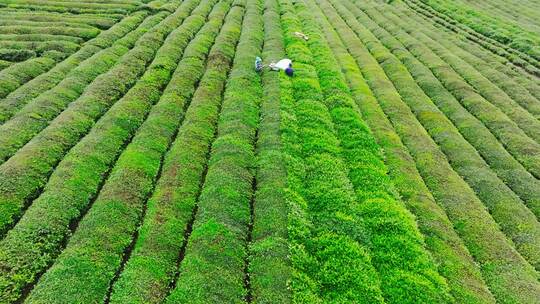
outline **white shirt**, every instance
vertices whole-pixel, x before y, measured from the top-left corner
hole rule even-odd
[[[289,68],[292,63],[293,62],[289,59],[283,59],[279,61],[273,66],[276,68],[278,68],[284,70],[288,68]]]

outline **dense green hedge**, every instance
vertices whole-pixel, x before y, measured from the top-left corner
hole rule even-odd
[[[287,79],[281,81],[282,99],[283,139],[287,154],[288,184],[289,189],[287,197],[291,205],[291,217],[289,225],[289,237],[291,241],[291,258],[294,271],[291,284],[294,303],[382,303],[383,299],[378,274],[371,263],[371,259],[361,238],[365,233],[355,214],[354,209],[357,204],[353,188],[347,175],[348,171],[342,159],[331,116],[322,101],[323,95],[318,80],[316,68],[311,64],[311,53],[305,42],[292,35],[294,31],[302,30],[291,3],[287,1],[280,1],[281,24],[287,56],[294,61],[295,75],[291,80]]]
[[[200,41],[201,45],[186,49],[183,61],[178,66],[178,78],[172,80],[171,85],[176,84],[176,88],[172,88],[164,93],[164,97],[176,102],[187,103],[195,91],[179,132],[164,160],[161,176],[151,197],[148,202],[148,209],[133,251],[118,281],[114,286],[111,303],[161,303],[170,291],[169,287],[177,272],[177,261],[185,241],[184,236],[195,208],[203,179],[208,152],[215,133],[223,90],[240,32],[244,9],[241,2],[236,2],[226,18],[223,28],[210,52],[204,73],[204,54],[210,48],[212,40],[206,35],[198,35],[195,39]],[[220,20],[212,20],[212,27],[219,26]],[[195,87],[196,81],[203,76],[196,91]]]
[[[1,71],[10,66],[11,64],[12,66],[12,62],[7,61],[3,60],[0,59],[0,71]]]
[[[137,131],[134,137],[121,154],[112,171],[91,208],[81,221],[66,247],[33,289],[26,302],[31,303],[46,303],[61,298],[67,302],[93,303],[108,296],[109,287],[117,272],[121,271],[121,264],[125,254],[129,254],[128,247],[134,240],[134,234],[144,213],[143,209],[147,198],[152,193],[154,182],[161,167],[161,160],[182,120],[186,105],[180,100],[173,97],[172,93],[182,89],[178,84],[179,80],[191,71],[183,59],[177,67],[177,71],[156,106],[151,105],[159,99],[161,89],[168,81],[185,46],[194,35],[207,36],[209,30],[217,33],[231,2],[224,2],[215,8],[205,28],[197,33],[216,1],[204,1],[191,14],[177,30],[171,33],[152,64],[135,87],[110,110],[118,117],[104,117],[103,121],[111,122],[109,126],[100,124],[102,131],[106,128],[112,131],[104,133],[91,133],[83,142],[88,139],[107,138],[111,140],[92,151],[87,147],[86,161],[98,156],[104,160],[108,151],[112,160],[122,147],[122,140],[131,135],[150,110],[149,116]],[[133,126],[122,127],[123,123],[113,124],[122,115],[129,115]],[[96,171],[90,176],[86,176],[85,182],[90,182],[90,178],[100,179],[105,173]],[[201,47],[201,42],[211,44],[213,39],[208,42],[198,39],[191,42],[192,48]],[[73,168],[76,177],[77,168]],[[152,285],[149,290],[157,287]]]
[[[12,49],[17,50],[31,50],[35,52],[38,57],[47,51],[52,50],[56,50],[63,53],[69,54],[73,53],[80,48],[79,44],[67,41],[58,40],[42,41],[13,41],[5,40],[0,42],[0,48]]]
[[[427,47],[435,46],[444,48],[456,55],[475,68],[494,84],[504,91],[510,97],[516,102],[526,109],[537,118],[540,118],[540,101],[536,99],[532,93],[527,90],[527,87],[533,85],[524,85],[523,81],[528,81],[524,79],[520,83],[510,75],[506,75],[509,67],[505,67],[506,72],[501,71],[502,65],[494,60],[483,60],[468,52],[472,47],[465,49],[459,47],[465,43],[461,43],[455,36],[429,24],[422,19],[412,14],[411,10],[406,7],[393,5],[388,7],[388,13],[384,16],[396,24],[400,22],[405,25],[402,29],[419,40],[424,42]],[[413,30],[413,26],[421,26],[421,31]],[[405,15],[408,22],[409,23],[403,23]],[[489,55],[489,52],[483,52]]]
[[[434,0],[420,0],[440,13],[444,14],[454,19],[458,22],[465,24],[481,34],[494,39],[526,54],[537,60],[540,60],[540,38],[534,33],[528,31],[514,24],[510,24],[488,15],[480,11],[471,9],[470,7],[457,3]]]
[[[18,20],[22,20],[40,22],[64,22],[75,23],[93,26],[103,30],[111,27],[117,23],[115,19],[97,15],[86,15],[80,14],[76,15],[64,14],[53,13],[44,11],[38,11],[34,12],[28,11],[13,11],[11,12],[5,12],[2,19],[7,21]]]
[[[418,48],[420,54],[429,54],[429,51],[422,46],[436,43],[430,40],[421,40],[425,44],[412,44],[413,38],[398,29],[406,29],[410,26],[416,26],[410,22],[403,22],[398,18],[386,18],[374,11],[369,9],[365,11],[379,24],[387,28],[389,32],[378,30],[374,23],[364,18],[365,22],[371,25],[374,33],[383,38],[381,40],[407,67],[420,86],[439,108],[451,120],[461,133],[476,149],[491,168],[529,207],[540,219],[540,182],[523,168],[504,148],[482,123],[469,113],[459,103],[444,87],[431,72],[410,54],[404,50],[402,44],[391,36],[398,38],[404,41],[410,41],[414,48]],[[474,162],[480,167],[482,162],[478,157],[472,156],[465,159],[478,159]],[[464,151],[468,150],[461,145],[456,148]],[[426,60],[431,60],[432,56],[426,56]],[[457,138],[454,143],[460,142]],[[390,9],[387,16],[391,15]],[[496,188],[505,188],[499,186]]]
[[[534,268],[523,259],[504,235],[474,192],[453,170],[445,156],[416,119],[399,95],[379,64],[361,42],[358,37],[351,33],[343,41],[354,58],[385,113],[390,119],[395,129],[411,153],[419,171],[438,203],[442,205],[453,223],[456,230],[481,268],[485,280],[496,298],[502,301],[525,301],[532,298],[537,298],[540,293],[540,289]],[[350,11],[337,2],[332,1],[345,21],[338,16],[332,6],[324,5],[323,8],[338,31],[352,31],[348,26],[358,30],[362,28]],[[378,104],[360,103],[363,112],[380,111]],[[377,124],[377,120],[371,122]]]
[[[434,39],[445,40],[440,43],[444,44],[452,41],[451,45],[459,47],[477,58],[486,65],[489,61],[489,66],[494,68],[498,71],[508,76],[524,87],[538,100],[540,100],[540,86],[536,82],[533,76],[516,67],[506,58],[502,57],[483,48],[479,45],[466,39],[462,39],[458,36],[456,37],[455,33],[447,28],[453,26],[443,21],[439,23],[431,23],[431,20],[424,19],[422,14],[417,14],[414,10],[403,4],[395,4],[389,9],[399,8],[399,15],[402,14],[425,24],[429,24],[429,26],[422,28],[423,32]],[[447,39],[441,39],[441,35],[437,35],[433,37],[433,33],[424,30],[433,26],[437,26],[438,32],[444,31],[450,33],[445,37]],[[462,58],[467,59],[462,56]]]
[[[85,210],[99,189],[105,174],[124,144],[133,134],[150,109],[149,103],[155,102],[181,56],[179,50],[204,22],[204,18],[194,18],[172,34],[189,15],[198,1],[185,1],[175,13],[168,17],[152,31],[143,36],[142,41],[133,50],[138,57],[124,61],[118,70],[106,78],[106,85],[101,86],[111,104],[128,88],[121,85],[137,74],[130,68],[137,67],[145,68],[145,64],[150,62],[158,51],[155,59],[143,77],[97,124],[90,134],[64,157],[66,148],[70,148],[71,140],[75,142],[93,126],[95,120],[107,105],[105,96],[98,99],[101,103],[97,103],[94,99],[88,98],[70,107],[73,112],[64,112],[59,119],[26,146],[30,150],[21,150],[20,158],[28,159],[23,153],[30,153],[30,158],[34,157],[41,158],[29,164],[39,165],[38,169],[56,164],[55,159],[64,159],[56,168],[45,189],[29,208],[18,223],[0,243],[0,263],[5,266],[0,273],[0,298],[5,299],[17,298],[23,287],[33,281],[36,275],[45,268],[59,252],[73,225]],[[35,173],[31,169],[26,167],[22,169],[25,174]],[[48,153],[33,153],[34,149],[43,149]],[[108,142],[102,142],[103,138],[107,138]],[[160,47],[165,39],[165,45]]]
[[[405,50],[399,51],[403,46],[397,40],[382,29],[361,11],[344,1],[346,6],[368,30],[355,29],[361,40],[365,42],[369,50],[379,62],[403,99],[419,121],[445,154],[455,171],[462,176],[489,210],[491,215],[500,226],[502,230],[514,243],[518,251],[536,268],[540,268],[540,224],[534,214],[524,205],[522,200],[501,180],[478,153],[471,144],[466,141],[452,123],[434,104],[427,94],[438,100],[445,91],[447,99],[451,96],[430,72],[428,68],[422,65],[420,60],[429,66],[443,63],[431,61],[429,56],[418,57],[419,61]],[[395,32],[393,34],[407,45],[418,45],[414,39],[405,39]],[[429,50],[419,50],[418,54],[429,54]],[[480,145],[485,140],[481,138]],[[368,45],[365,41],[372,41]],[[512,178],[513,173],[507,177]],[[386,44],[386,49],[382,44]],[[415,76],[414,80],[411,74]]]
[[[43,11],[63,13],[82,14],[101,14],[120,15],[124,15],[136,9],[138,7],[130,5],[122,7],[118,7],[114,5],[95,3],[77,3],[69,4],[65,2],[45,1],[23,0],[21,1],[17,1],[13,3],[7,3],[7,7],[12,9],[36,11]]]
[[[262,73],[263,95],[260,108],[261,118],[257,135],[256,152],[256,190],[253,204],[254,219],[252,234],[252,242],[249,249],[249,271],[251,291],[251,302],[264,304],[277,303],[291,303],[291,292],[288,286],[291,276],[291,269],[289,255],[289,244],[287,236],[288,209],[284,192],[287,178],[282,149],[280,126],[280,100],[281,92],[279,84],[279,74],[271,71],[266,71]],[[264,1],[264,11],[263,15],[264,29],[264,45],[262,56],[265,60],[283,58],[283,39],[280,27],[276,1]]]
[[[36,53],[34,51],[30,50],[22,50],[10,49],[2,48],[4,49],[0,49],[0,60],[2,60],[14,62],[19,62],[27,60],[33,57],[36,57]]]
[[[45,57],[41,58],[33,58],[16,64],[10,65],[10,67],[0,71],[0,98],[3,98],[22,84],[30,80],[52,68],[57,63],[53,59]]]
[[[84,71],[89,71],[89,76],[79,72],[75,69],[74,77],[69,79],[56,89],[40,96],[20,112],[18,116],[1,126],[0,142],[6,144],[3,148],[8,148],[7,143],[22,146],[26,141],[23,136],[17,139],[16,134],[30,134],[30,138],[46,127],[45,134],[34,137],[32,143],[17,151],[16,155],[0,166],[1,186],[3,191],[0,195],[1,207],[0,230],[3,235],[7,230],[19,217],[24,208],[35,198],[44,185],[55,166],[62,158],[65,152],[79,140],[90,128],[96,118],[103,114],[104,109],[97,108],[90,112],[88,107],[97,101],[101,102],[108,100],[109,106],[128,89],[128,85],[133,83],[138,75],[143,72],[145,67],[143,59],[150,60],[152,55],[149,50],[154,50],[146,46],[151,38],[148,33],[147,38],[141,38],[145,44],[141,43],[121,60],[119,64],[106,74],[99,77],[91,88],[86,91],[73,106],[50,125],[46,109],[54,114],[62,110],[53,106],[61,107],[61,102],[69,102],[77,97],[85,88],[85,84],[95,77],[95,69],[106,69],[118,59],[121,55],[129,50],[123,43],[134,45],[139,37],[148,30],[146,26],[151,27],[165,16],[161,16],[147,23],[143,23],[138,31],[121,39],[119,44],[112,48],[99,53],[80,68]],[[81,125],[70,125],[81,119],[85,122]],[[35,162],[27,162],[28,157],[40,159]],[[86,114],[82,118],[78,117],[78,111]],[[100,103],[100,107],[106,107],[106,104]],[[9,150],[1,151],[10,155]],[[50,134],[58,136],[54,139]]]
[[[19,35],[15,34],[0,34],[0,41],[8,40],[11,41],[47,41],[52,40],[67,41],[75,43],[80,44],[84,41],[82,38],[78,37],[63,35],[38,34],[23,34]]]
[[[207,172],[200,196],[192,232],[189,236],[184,258],[180,260],[179,277],[172,292],[166,299],[166,303],[243,303],[249,291],[249,284],[245,284],[248,253],[249,227],[252,220],[250,205],[253,193],[252,189],[255,161],[254,152],[255,136],[259,118],[259,104],[262,93],[259,75],[255,71],[253,67],[254,58],[261,50],[263,36],[261,14],[261,3],[257,0],[249,0],[247,4],[240,37],[233,65],[227,82],[217,129],[217,136],[212,145]]]
[[[48,126],[50,122],[67,108],[69,104],[94,92],[100,92],[103,79],[112,74],[115,70],[122,66],[122,62],[134,56],[128,55],[134,51],[130,49],[137,44],[138,39],[153,26],[165,17],[166,14],[154,18],[150,17],[148,21],[143,23],[140,28],[127,35],[115,43],[111,47],[97,53],[82,63],[66,75],[58,85],[33,99],[0,127],[0,164],[5,161],[42,130]],[[144,66],[136,67],[138,75],[144,71]],[[9,107],[4,109],[13,111],[14,109]],[[124,84],[129,85],[130,81]]]
[[[530,137],[526,135],[532,135],[540,131],[529,127],[521,129],[524,122],[517,124],[514,121],[520,120],[514,116],[520,116],[520,111],[514,111],[513,121],[499,108],[481,95],[472,87],[456,72],[452,68],[448,66],[447,62],[451,61],[452,54],[446,52],[447,56],[443,58],[439,58],[431,52],[426,52],[418,49],[421,47],[417,44],[405,43],[405,45],[414,55],[420,57],[431,56],[431,62],[424,62],[452,95],[472,114],[485,124],[490,130],[524,167],[537,178],[540,177],[540,144],[534,140],[536,136]],[[538,123],[538,121],[531,116],[530,118],[534,120]],[[532,132],[524,132],[525,129]]]
[[[95,28],[77,27],[43,27],[21,26],[14,26],[0,26],[0,34],[44,34],[63,35],[80,37],[86,40],[93,38],[99,34],[100,30]]]
[[[38,5],[53,6],[67,9],[100,9],[109,11],[110,10],[117,10],[128,11],[136,7],[138,3],[107,2],[79,1],[75,2],[65,1],[48,1],[44,2],[39,0],[0,0],[0,3],[8,4],[8,7],[13,7],[25,5]]]
[[[0,124],[11,118],[14,113],[34,98],[52,88],[66,78],[69,72],[76,68],[82,62],[100,51],[109,47],[116,42],[126,47],[131,48],[139,37],[150,28],[166,16],[166,14],[160,14],[150,17],[145,20],[147,13],[137,13],[124,19],[108,30],[102,32],[95,38],[89,41],[78,51],[54,67],[49,71],[22,85],[7,96],[0,103]]]
[[[450,300],[445,280],[437,274],[435,265],[424,248],[423,238],[419,232],[413,217],[393,192],[393,187],[386,173],[387,169],[383,162],[380,148],[359,114],[338,64],[320,30],[307,7],[301,2],[297,2],[296,6],[303,23],[303,32],[310,36],[308,43],[313,55],[313,63],[317,68],[320,84],[325,98],[324,102],[328,108],[336,129],[342,148],[341,155],[349,169],[349,177],[354,188],[359,206],[355,210],[368,234],[367,241],[373,263],[381,277],[381,288],[386,301],[390,303],[444,302]],[[408,280],[406,291],[401,290],[404,280]],[[399,261],[396,260],[395,248],[399,248]]]
[[[528,73],[536,76],[540,75],[539,61],[517,50],[494,39],[482,34],[444,14],[442,14],[428,5],[420,1],[411,0],[407,0],[403,2],[421,15],[425,16],[426,19],[439,24],[459,34],[469,40],[481,46],[485,49],[493,53],[506,58],[510,62],[517,67],[521,68]]]
[[[438,270],[447,280],[451,293],[457,302],[470,303],[495,303],[494,299],[482,278],[479,269],[461,240],[454,230],[450,221],[441,207],[436,204],[435,200],[425,184],[417,170],[413,159],[388,120],[382,111],[365,111],[366,107],[361,107],[364,120],[369,123],[379,143],[385,152],[385,160],[390,170],[389,174],[407,207],[414,213],[420,229],[425,237],[427,249],[431,252],[438,265]],[[310,0],[310,6],[318,19],[329,43],[346,77],[357,104],[366,103],[375,106],[377,102],[351,55],[347,51],[340,38],[317,6]],[[351,33],[340,31],[343,39],[352,40]]]
[[[69,27],[78,28],[95,29],[95,27],[84,23],[80,23],[65,21],[50,21],[44,22],[38,21],[34,21],[22,19],[8,20],[10,19],[2,19],[0,22],[0,26],[19,26],[42,27]],[[71,37],[73,36],[68,36]]]

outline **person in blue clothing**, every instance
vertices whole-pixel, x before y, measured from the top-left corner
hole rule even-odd
[[[282,70],[286,73],[285,74],[292,77],[294,75],[294,71],[292,67],[292,61],[289,59],[285,58],[277,62],[273,62],[268,65],[268,67],[273,71],[277,71]],[[256,57],[255,62],[255,68],[258,72],[262,71],[265,66],[262,61],[261,57]]]

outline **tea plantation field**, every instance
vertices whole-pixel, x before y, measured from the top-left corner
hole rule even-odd
[[[540,0],[119,0],[0,0],[0,303],[304,303],[309,304],[338,303],[467,303],[540,303]],[[266,65],[284,58],[292,60],[293,76],[267,68],[255,70],[256,56]]]

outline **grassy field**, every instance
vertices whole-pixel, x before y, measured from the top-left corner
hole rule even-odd
[[[0,303],[307,303],[412,303],[540,303],[540,2],[509,0],[364,0],[0,0]],[[257,55],[267,64],[286,58],[293,60],[294,75],[253,67]]]

